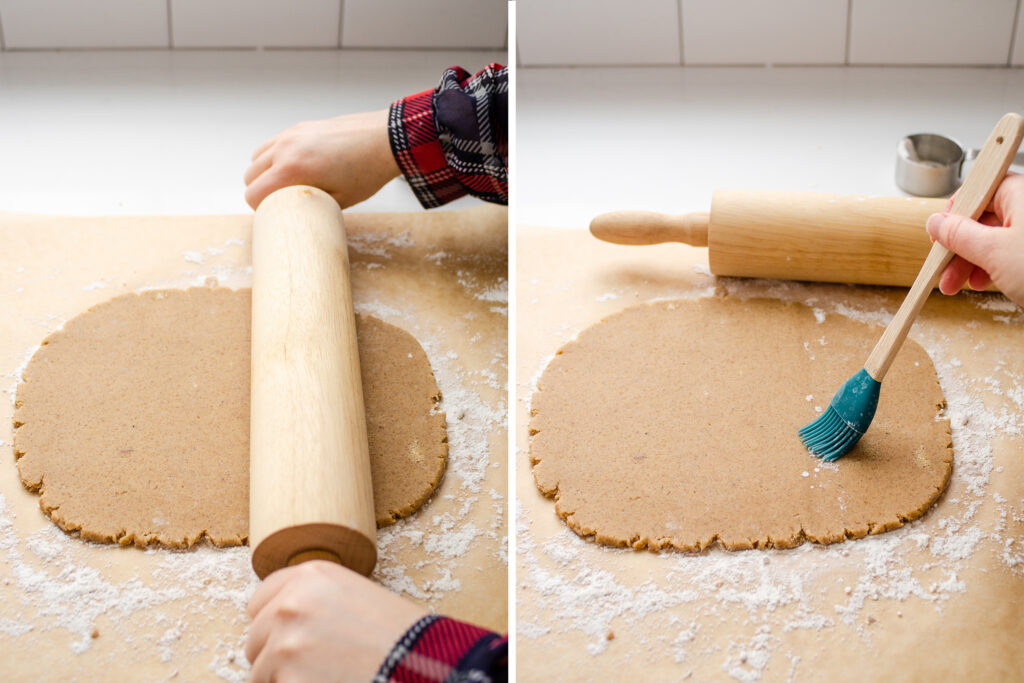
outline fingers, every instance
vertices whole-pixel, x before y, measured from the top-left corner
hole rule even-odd
[[[255,160],[260,156],[266,151],[270,149],[276,141],[278,136],[274,136],[260,144],[251,156],[251,160]]]
[[[259,586],[250,599],[247,610],[250,617],[255,618],[259,613],[280,591],[286,584],[294,572],[292,568],[286,568],[271,573]]]
[[[1003,224],[999,216],[997,216],[994,212],[986,211],[978,220],[978,222],[986,226],[995,227],[1002,226]]]
[[[991,284],[992,282],[990,274],[984,269],[979,267],[975,267],[970,276],[968,284],[973,290],[980,291],[987,289]]]
[[[1008,225],[1012,222],[1008,220],[1014,205],[1019,213],[1024,213],[1024,175],[1009,171],[1000,183],[995,192],[991,201],[978,221],[987,225]],[[947,213],[951,211],[953,203],[959,193],[959,188],[947,201],[943,212]]]
[[[1002,230],[985,226],[966,217],[953,214],[942,213],[930,215],[926,224],[927,231],[932,238],[964,259],[989,271],[991,259]]]
[[[249,662],[254,664],[262,651],[263,651],[273,629],[274,623],[273,615],[269,611],[266,613],[261,613],[253,622],[249,629],[246,639],[244,652],[246,657]]]
[[[261,155],[252,162],[245,172],[243,178],[246,185],[251,184],[256,178],[267,170],[272,165],[273,159],[272,151],[268,149]]]
[[[295,152],[278,148],[267,151],[252,164],[245,174],[247,185],[245,196],[246,201],[254,210],[270,194],[276,190],[287,186],[304,183],[311,184],[310,175],[315,172],[307,161],[296,157]]]
[[[263,200],[274,191],[293,183],[287,182],[280,169],[276,167],[272,167],[260,175],[246,188],[245,195],[246,202],[255,210]]]
[[[254,152],[251,158],[252,162],[245,172],[243,178],[247,188],[245,195],[246,202],[255,210],[259,204],[273,189],[267,190],[267,183],[262,184],[254,190],[252,184],[270,169],[273,163],[273,156],[271,150],[276,141],[278,135],[263,142]]]
[[[272,634],[268,632],[260,649],[256,651],[255,658],[250,657],[247,644],[246,656],[250,659],[251,666],[250,671],[250,683],[269,683],[282,680],[281,671],[282,662],[280,657],[275,654],[275,643],[266,644],[271,637],[278,638],[277,634]]]
[[[968,281],[975,268],[974,264],[959,256],[955,256],[943,272],[939,282],[939,289],[944,294],[950,295],[959,292]]]
[[[1014,223],[1014,219],[1018,221],[1024,216],[1024,175],[1010,172],[1000,184],[995,193],[989,209],[998,216],[1000,225],[1010,225]]]
[[[254,664],[265,646],[274,629],[275,623],[281,611],[281,601],[286,594],[287,586],[298,576],[297,568],[287,568],[271,573],[255,591],[249,602],[247,610],[253,621],[246,638],[245,651],[246,658]]]

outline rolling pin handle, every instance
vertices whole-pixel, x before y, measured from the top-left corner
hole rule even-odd
[[[617,211],[600,215],[594,218],[590,225],[590,231],[596,238],[612,243],[628,245],[650,245],[668,242],[679,242],[699,247],[707,247],[710,214],[706,212],[698,212],[680,215],[671,215],[645,211]]]

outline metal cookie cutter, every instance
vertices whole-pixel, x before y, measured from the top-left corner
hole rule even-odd
[[[966,148],[954,139],[937,134],[927,133],[920,133],[905,137],[898,144],[895,179],[900,189],[912,195],[927,197],[939,197],[949,195],[959,187],[962,181],[961,176],[963,164],[976,158],[980,150]],[[1018,153],[1012,163],[1019,165],[1024,163],[1024,153]]]

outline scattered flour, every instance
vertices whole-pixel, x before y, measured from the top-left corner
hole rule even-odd
[[[29,624],[8,619],[0,619],[0,633],[15,637],[23,635],[33,630],[33,627]]]
[[[485,289],[475,296],[477,299],[485,301],[503,303],[508,303],[508,283],[507,279],[503,279],[498,283]]]
[[[995,311],[1005,313],[1015,313],[1020,311],[1020,307],[1012,301],[1004,297],[998,296],[990,296],[985,294],[965,292],[965,295],[970,297],[976,306],[984,310]]]
[[[535,639],[547,635],[552,630],[548,627],[528,622],[519,622],[517,625],[517,635],[527,638]]]
[[[507,428],[507,399],[491,402],[481,400],[481,388],[507,390],[508,362],[501,344],[490,368],[467,373],[458,354],[443,341],[450,330],[407,307],[400,309],[377,301],[357,303],[356,309],[361,313],[373,315],[407,330],[417,338],[427,355],[442,395],[442,407],[447,415],[449,458],[444,482],[435,496],[462,503],[440,515],[434,512],[429,501],[420,512],[378,532],[378,563],[373,577],[392,590],[420,600],[430,601],[462,588],[462,582],[452,575],[451,568],[484,538],[490,538],[496,559],[504,566],[508,564],[506,536],[497,534],[505,522],[498,512],[504,508],[506,498],[503,492],[485,486],[486,473],[491,467],[491,436],[496,428]],[[508,285],[506,279],[490,284],[481,283],[473,271],[456,269],[455,274],[466,294],[477,301],[507,305],[490,307],[492,313],[507,314]],[[386,260],[393,258],[393,250],[415,245],[407,235],[384,239],[358,235],[354,245],[351,235],[348,243],[358,253]],[[489,529],[482,529],[470,519],[471,511],[485,500],[494,501],[496,513]],[[412,547],[420,548],[428,558],[414,565],[405,565],[399,560],[400,552]],[[439,265],[451,255],[435,252],[430,260]],[[468,311],[462,318],[474,321],[484,314],[479,311]],[[476,337],[471,343],[478,344],[482,341]]]
[[[359,233],[347,235],[347,246],[361,255],[382,257],[389,260],[392,256],[390,248],[401,248],[415,246],[415,242],[408,231],[397,235],[393,235],[382,233]]]
[[[522,652],[528,651],[529,640],[577,632],[585,635],[587,653],[599,657],[616,643],[606,638],[615,621],[617,634],[627,630],[630,658],[670,656],[679,666],[679,679],[689,678],[696,657],[707,663],[718,662],[723,675],[738,681],[760,681],[770,670],[791,680],[812,674],[799,669],[800,655],[783,649],[784,634],[797,630],[818,631],[870,644],[878,608],[885,603],[919,603],[940,612],[944,602],[971,589],[964,572],[979,553],[992,553],[1010,570],[1024,573],[1024,542],[1019,539],[1024,518],[1024,498],[1014,502],[991,490],[990,482],[994,468],[993,443],[1001,436],[1024,436],[1024,374],[1002,361],[985,377],[974,377],[950,349],[950,338],[924,321],[915,326],[911,336],[924,346],[934,362],[947,402],[956,459],[950,486],[935,508],[920,520],[885,534],[828,546],[806,543],[794,549],[731,553],[715,546],[699,554],[666,553],[638,558],[639,566],[658,565],[647,580],[636,575],[634,563],[604,560],[636,553],[589,544],[562,525],[553,535],[538,536],[531,514],[553,514],[549,504],[526,511],[516,499],[518,584],[522,596],[517,631]],[[856,303],[848,303],[841,286],[718,278],[717,290],[698,284],[685,297],[667,296],[658,299],[711,297],[722,292],[742,298],[766,296],[809,305],[819,323],[828,315],[842,315],[868,324],[885,325],[892,319],[891,301],[870,290],[857,292]],[[972,294],[979,309],[1017,315],[1017,308],[999,296]],[[529,379],[519,385],[519,399],[528,406],[543,371],[554,356],[546,356]],[[978,395],[997,395],[1011,402],[1014,409],[988,409]],[[982,506],[994,506],[1000,521],[993,531],[978,516]],[[817,462],[813,470],[838,469],[839,463]],[[963,340],[978,326],[964,325]],[[1024,325],[1024,316],[1016,316],[1010,324]],[[568,330],[559,338],[572,338],[578,331]],[[529,462],[525,452],[519,452],[519,463]]]
[[[0,580],[13,587],[20,604],[0,603],[0,632],[5,637],[30,639],[54,632],[71,634],[70,653],[87,652],[98,637],[120,639],[142,653],[150,647],[153,658],[173,668],[176,661],[202,659],[212,675],[227,681],[248,681],[250,669],[244,655],[244,632],[248,624],[245,608],[257,582],[251,569],[249,548],[219,549],[203,545],[187,551],[126,549],[85,543],[51,525],[30,535],[18,530],[4,496],[0,492]],[[435,373],[448,417],[449,465],[437,496],[457,504],[436,505],[428,501],[420,512],[381,530],[378,535],[379,560],[373,578],[395,591],[430,603],[463,588],[463,581],[453,574],[471,548],[487,547],[498,566],[507,566],[507,537],[503,532],[506,495],[485,483],[491,464],[492,437],[496,429],[507,428],[507,399],[482,400],[481,390],[507,390],[507,361],[504,342],[498,343],[490,368],[469,372],[445,340],[454,328],[448,320],[422,321],[411,308],[402,310],[371,299],[356,308],[402,326],[420,340]],[[231,246],[245,246],[241,240],[227,240],[222,246],[184,253],[186,262],[203,265],[181,281],[157,283],[147,289],[218,283],[233,286],[251,286],[251,267],[233,267],[208,262]],[[408,235],[380,238],[362,234],[349,242],[357,252],[390,259],[394,249],[412,245]],[[474,300],[507,305],[506,281],[487,287],[467,282],[466,293]],[[138,575],[114,579],[107,570],[126,552],[146,554]],[[25,368],[38,346],[27,350],[4,386],[12,403]],[[193,625],[220,619],[224,636],[214,644],[204,641]],[[479,504],[496,513],[485,529],[469,518]],[[420,548],[425,559],[406,565],[406,550],[411,546]],[[64,321],[50,315],[43,324],[49,333],[61,327]],[[469,311],[464,318],[472,321],[487,313]]]

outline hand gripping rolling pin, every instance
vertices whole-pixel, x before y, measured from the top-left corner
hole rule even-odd
[[[261,579],[277,569],[315,559],[332,560],[367,576],[376,563],[376,532],[366,428],[345,231],[339,206],[329,195],[313,187],[295,186],[276,190],[261,203],[254,218],[252,246],[253,265],[250,457],[250,544],[254,571]]]
[[[597,216],[589,228],[597,238],[619,244],[645,245],[666,242],[681,242],[695,246],[708,246],[709,269],[716,275],[900,286],[911,286],[932,244],[924,226],[928,215],[944,210],[947,200],[914,198],[740,190],[716,190],[709,212],[674,216],[642,211],[620,211]]]

